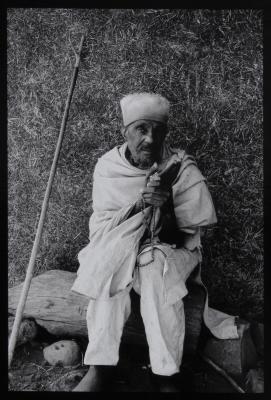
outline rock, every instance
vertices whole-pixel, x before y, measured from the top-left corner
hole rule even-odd
[[[259,369],[252,369],[247,373],[245,381],[246,387],[246,392],[249,393],[264,393],[264,378],[263,369],[257,368]]]
[[[16,345],[17,346],[24,344],[32,340],[36,337],[38,332],[38,328],[36,323],[34,320],[28,319],[23,319],[21,322],[17,338]],[[10,336],[13,326],[15,317],[11,315],[8,319],[8,324],[9,334]]]
[[[247,321],[241,320],[238,323],[238,327],[239,339],[217,339],[213,337],[209,338],[203,350],[203,354],[209,358],[228,373],[234,376],[242,376],[257,365],[258,357],[250,332],[250,325]]]
[[[81,353],[79,345],[75,341],[69,340],[63,340],[54,343],[48,346],[43,349],[43,354],[46,361],[51,365],[61,365],[66,366],[75,365],[81,362]]]

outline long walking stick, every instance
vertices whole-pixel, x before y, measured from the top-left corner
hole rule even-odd
[[[201,352],[199,353],[202,359],[208,364],[216,371],[226,379],[237,392],[242,393],[246,393],[236,382],[233,378],[228,375],[226,371],[225,371],[219,366],[215,363],[209,358],[202,353]]]
[[[59,155],[67,121],[72,97],[78,73],[80,58],[84,39],[84,35],[82,35],[78,53],[75,52],[76,59],[72,79],[70,86],[63,116],[59,135],[57,144],[51,169],[42,206],[40,217],[35,238],[25,279],[19,301],[12,330],[9,341],[8,354],[8,366],[10,367],[13,357],[13,355],[22,318],[22,316],[31,282],[33,271],[41,237],[44,222],[47,209],[53,181],[55,174]]]

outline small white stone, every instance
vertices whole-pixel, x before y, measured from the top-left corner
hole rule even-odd
[[[48,346],[43,349],[43,354],[46,361],[51,365],[57,365],[57,364],[65,366],[78,364],[81,360],[81,354],[79,345],[75,341],[69,340],[63,340],[54,343]]]

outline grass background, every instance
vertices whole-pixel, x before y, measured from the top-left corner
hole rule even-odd
[[[61,152],[36,265],[35,275],[52,268],[76,271],[78,267],[77,254],[88,242],[88,222],[91,212],[92,172],[98,157],[121,142],[119,99],[124,95],[134,91],[154,91],[166,96],[172,104],[169,141],[194,155],[202,172],[206,176],[218,215],[218,225],[207,230],[203,238],[204,252],[203,278],[209,289],[211,306],[248,319],[263,320],[263,221],[262,198],[263,176],[262,89],[262,12],[258,10],[218,10],[98,9],[8,9],[8,125],[9,233],[9,286],[15,285],[24,279],[35,235],[42,202],[52,162],[74,63],[74,56],[71,43],[76,47],[79,43],[82,31],[86,31],[84,50],[66,132]]]

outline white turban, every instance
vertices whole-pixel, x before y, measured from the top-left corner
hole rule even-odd
[[[163,123],[167,123],[169,112],[169,101],[165,98],[160,95],[151,93],[135,93],[127,95],[120,100],[120,104],[123,118],[123,123],[125,127],[131,123],[141,119],[151,120]]]

